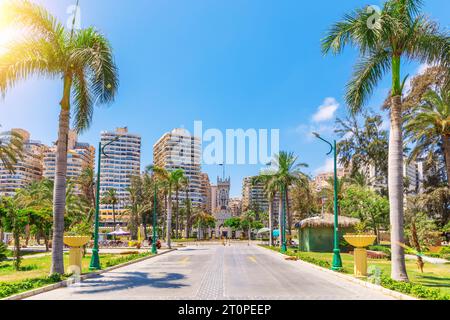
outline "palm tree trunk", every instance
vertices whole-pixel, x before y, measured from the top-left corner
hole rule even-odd
[[[115,210],[115,206],[113,203],[112,207],[113,215],[113,224],[115,230],[116,225],[116,221]]]
[[[403,146],[402,123],[402,108],[401,95],[392,96],[391,111],[391,128],[389,146],[389,164],[388,181],[390,208],[391,240],[392,264],[391,276],[393,280],[402,281],[409,281],[406,270],[404,250],[402,246],[404,243],[404,223],[403,178]]]
[[[171,241],[172,223],[172,204],[171,193],[169,190],[168,197],[168,202],[167,221],[166,240],[168,248],[171,249]]]
[[[285,192],[286,206],[286,211],[288,228],[287,232],[291,237],[292,233],[292,217],[289,202],[289,193],[288,189],[290,189],[287,187]]]
[[[279,245],[281,248],[282,244],[281,238],[282,234],[282,220],[283,202],[283,197],[280,191],[279,202],[278,220],[279,240]]]
[[[178,236],[179,232],[179,192],[177,187],[176,192],[176,225],[175,232],[176,230],[175,239],[177,239],[180,237]]]
[[[273,199],[269,198],[269,227],[270,231],[269,238],[269,245],[272,246],[273,246]]]
[[[190,205],[191,207],[189,196],[189,188],[187,187],[185,191],[186,199],[186,235],[186,239],[189,239],[190,233],[190,218],[191,214],[190,209],[191,211]]]
[[[66,75],[64,79],[64,93],[63,98],[60,103],[61,107],[59,122],[59,127],[56,156],[56,170],[54,187],[53,206],[53,228],[52,251],[52,260],[50,274],[64,274],[64,270],[63,251],[64,247],[63,243],[64,229],[64,220],[66,196],[67,153],[67,148],[69,127],[70,115],[70,97],[72,81],[71,77]]]
[[[443,153],[445,157],[446,166],[447,174],[447,180],[449,188],[450,186],[450,136],[444,136],[442,137],[443,141]]]

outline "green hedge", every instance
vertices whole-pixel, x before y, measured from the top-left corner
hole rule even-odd
[[[430,300],[450,300],[450,295],[446,295],[441,293],[439,289],[434,289],[425,287],[425,286],[408,282],[402,282],[396,281],[385,275],[381,275],[381,279],[380,285],[386,288],[406,294],[414,296],[420,298]]]
[[[29,279],[18,282],[5,283],[5,282],[0,283],[0,298],[4,298],[10,296],[23,292],[35,289],[41,287],[59,282],[65,279],[58,274],[57,274],[42,278]]]
[[[435,289],[426,287],[425,286],[408,282],[402,282],[396,281],[392,279],[388,276],[381,274],[380,279],[380,285],[386,288],[391,290],[400,292],[409,295],[414,296],[418,298],[430,300],[450,300],[450,295],[446,295],[441,293],[439,289]],[[289,250],[285,255],[297,257],[302,260],[325,268],[330,269],[332,265],[327,261],[313,258],[301,252],[294,252]],[[265,246],[261,246],[275,251],[278,251],[278,248],[271,247]],[[342,272],[346,272],[346,270],[342,270]]]
[[[149,256],[150,255],[152,255],[149,253],[143,253],[139,254],[132,254],[125,256],[120,257],[111,259],[106,262],[105,265],[106,268],[112,267],[117,265],[121,264],[134,260]]]

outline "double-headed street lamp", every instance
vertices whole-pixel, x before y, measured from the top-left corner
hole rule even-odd
[[[99,253],[98,241],[99,235],[99,220],[100,198],[100,183],[101,167],[101,163],[102,153],[107,159],[108,157],[104,150],[106,147],[119,140],[121,136],[119,136],[102,146],[102,142],[99,142],[98,165],[97,179],[96,190],[96,207],[95,216],[94,239],[94,243],[90,265],[89,270],[100,270],[101,268]]]
[[[342,269],[342,262],[340,254],[339,243],[339,235],[338,206],[338,188],[337,165],[337,144],[335,139],[332,143],[322,138],[319,134],[314,132],[313,135],[326,143],[331,147],[330,151],[327,155],[334,153],[334,244],[332,270],[338,271]]]

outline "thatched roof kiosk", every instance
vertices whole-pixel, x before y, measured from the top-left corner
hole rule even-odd
[[[316,217],[307,218],[296,224],[296,228],[300,228],[300,247],[302,251],[311,252],[332,252],[334,244],[334,235],[333,231],[334,225],[334,215],[326,213],[327,214],[320,215]],[[339,235],[341,239],[343,239],[343,235],[354,231],[354,227],[361,221],[359,219],[342,216],[338,216],[339,226]]]

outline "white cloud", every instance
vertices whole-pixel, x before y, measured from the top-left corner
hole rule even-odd
[[[319,106],[318,111],[314,114],[312,118],[313,122],[321,122],[328,121],[334,118],[336,112],[340,105],[336,100],[335,98],[331,97],[327,97],[321,106]]]
[[[316,175],[323,173],[333,172],[334,168],[334,159],[332,158],[328,158],[323,166],[320,167],[315,170],[314,173]]]

